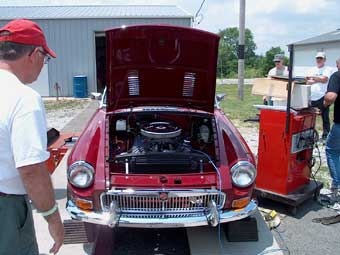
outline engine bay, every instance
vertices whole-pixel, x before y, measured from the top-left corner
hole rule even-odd
[[[215,119],[210,115],[205,115],[194,113],[180,113],[130,112],[117,114],[109,117],[109,155],[110,169],[111,173],[142,174],[159,174],[193,173],[208,172],[213,170],[209,162],[211,160],[215,162],[218,160],[217,141]]]

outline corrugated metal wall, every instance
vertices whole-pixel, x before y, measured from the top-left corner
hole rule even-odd
[[[336,42],[329,42],[313,44],[303,45],[294,45],[294,69],[295,74],[300,76],[308,74],[310,68],[316,66],[315,56],[318,51],[324,51],[326,54],[326,66],[332,67],[334,71],[337,71],[336,64],[335,65],[336,59],[340,57],[340,41]]]
[[[297,56],[294,57],[295,61],[294,65],[303,66],[314,66],[315,64],[315,56],[318,51],[324,51],[326,54],[326,61],[327,65],[334,66],[335,66],[335,63],[336,59],[340,57],[340,41],[336,42],[330,42],[314,44],[302,45],[296,45],[294,46],[295,54]]]
[[[84,75],[88,76],[88,91],[91,92],[97,91],[96,84],[95,41],[95,32],[100,32],[112,27],[120,27],[121,25],[144,24],[170,24],[184,26],[191,26],[191,21],[189,18],[157,19],[140,19],[127,18],[123,19],[67,19],[45,20],[35,20],[41,26],[45,33],[49,47],[57,53],[58,57],[50,61],[48,68],[50,93],[50,96],[55,96],[56,92],[54,86],[57,81],[61,88],[61,96],[72,96],[73,92],[72,77],[76,75]],[[0,21],[0,27],[9,21]]]

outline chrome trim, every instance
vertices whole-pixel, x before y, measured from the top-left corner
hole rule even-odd
[[[132,96],[139,96],[140,94],[140,89],[139,74],[138,70],[129,70],[128,73],[128,78],[129,95]]]
[[[126,189],[122,190],[111,190],[100,195],[101,207],[104,211],[108,209],[111,202],[114,201],[117,203],[120,213],[131,214],[173,214],[201,213],[202,215],[206,211],[210,201],[215,201],[218,209],[222,209],[225,203],[226,199],[225,193],[221,193],[217,190],[206,190],[202,189],[186,190],[133,190]],[[160,199],[160,194],[164,194],[168,197],[165,202]]]
[[[220,93],[216,95],[215,96],[215,108],[220,109],[221,109],[220,105],[226,95],[225,93]]]
[[[166,132],[154,132],[146,130],[143,128],[142,127],[140,131],[142,135],[147,137],[149,138],[158,139],[173,138],[178,136],[181,134],[182,130],[180,129],[174,131]],[[164,122],[158,121],[160,122],[151,122],[150,125],[155,125],[159,124],[160,125],[164,124],[165,125],[169,125],[169,122]]]
[[[80,161],[76,161],[69,166],[67,172],[67,178],[70,183],[74,186],[78,188],[87,188],[93,184],[94,180],[94,167],[90,164],[87,162],[83,160],[78,160]],[[90,178],[90,181],[84,185],[80,185],[74,182],[74,181],[71,177],[71,175],[72,171],[78,166],[83,166],[88,174]]]
[[[128,227],[139,228],[165,228],[188,227],[204,226],[209,225],[209,221],[207,220],[212,212],[207,211],[207,215],[201,216],[191,216],[172,218],[129,218],[123,215],[119,215],[118,218],[109,211],[98,212],[94,212],[86,211],[80,209],[70,200],[68,200],[66,208],[70,215],[72,219],[78,220],[91,223],[110,226]],[[254,201],[250,201],[250,202],[245,208],[236,210],[229,210],[225,211],[219,210],[219,223],[223,223],[240,220],[247,217],[251,216],[257,209],[257,205]],[[112,218],[117,219],[116,223]]]
[[[238,162],[234,164],[230,170],[231,175],[233,184],[238,187],[243,188],[249,187],[251,185],[255,182],[257,175],[257,171],[256,166],[251,163],[252,162],[246,161],[238,161]],[[254,177],[249,184],[245,185],[241,185],[236,183],[234,180],[234,173],[239,167],[243,167],[241,166],[250,166],[252,167],[255,174],[254,173]]]
[[[109,214],[110,216],[108,220],[108,226],[112,228],[115,227],[119,220],[119,216],[118,211],[117,213],[118,208],[117,204],[113,201],[114,202],[111,202],[109,210]]]
[[[103,92],[102,97],[99,103],[99,109],[104,108],[108,107],[107,106],[107,101],[106,103],[107,99],[107,87],[105,87]]]
[[[210,212],[207,216],[207,220],[210,226],[216,227],[218,225],[219,213],[217,207],[217,206],[214,200],[213,200],[208,203],[208,211]]]
[[[174,131],[164,133],[160,133],[147,131],[143,129],[141,129],[141,133],[144,137],[145,136],[149,138],[158,139],[172,138],[176,137],[180,135],[182,130],[181,129]]]
[[[184,77],[184,81],[182,95],[185,97],[193,97],[194,93],[194,91],[196,80],[196,73],[190,72],[185,72]]]

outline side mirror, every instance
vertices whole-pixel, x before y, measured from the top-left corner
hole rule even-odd
[[[220,109],[220,103],[222,102],[226,95],[225,93],[219,93],[221,94],[217,94],[215,97],[215,107],[218,109]]]
[[[91,95],[91,99],[95,99],[100,101],[102,98],[102,93],[92,92]]]

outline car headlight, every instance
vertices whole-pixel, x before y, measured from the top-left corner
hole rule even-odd
[[[244,188],[249,186],[254,183],[256,176],[256,169],[254,165],[247,161],[240,161],[234,165],[231,169],[232,180],[233,184],[237,186],[238,187]]]
[[[84,161],[77,161],[70,166],[68,170],[68,179],[71,184],[76,187],[81,188],[87,188],[92,185],[94,178],[94,169],[91,165]]]

